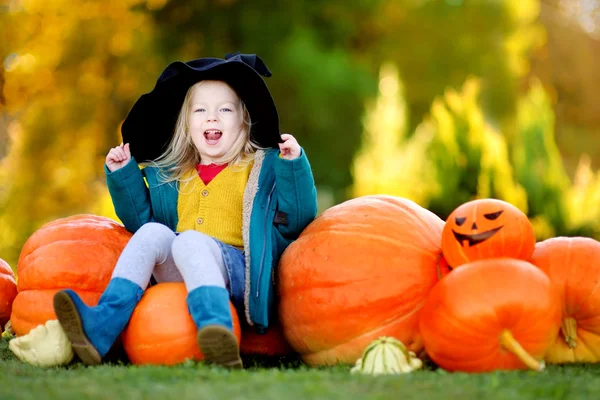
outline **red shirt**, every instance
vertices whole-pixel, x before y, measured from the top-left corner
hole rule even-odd
[[[220,165],[212,164],[203,165],[199,164],[195,165],[199,176],[205,185],[208,185],[217,174],[227,167],[227,164]]]

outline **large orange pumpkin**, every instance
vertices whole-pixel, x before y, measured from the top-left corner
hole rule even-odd
[[[180,282],[159,283],[147,289],[135,309],[127,326],[122,335],[123,347],[130,361],[135,364],[174,365],[188,360],[202,360],[204,356],[198,347],[196,339],[197,329],[189,313],[186,301],[187,291],[184,283]],[[230,303],[234,331],[239,343],[241,339],[241,329],[237,313],[232,303]]]
[[[7,262],[1,259],[0,260],[0,328],[1,330],[10,318],[13,302],[17,294],[17,287],[14,272]]]
[[[18,293],[13,304],[11,323],[15,333],[19,336],[27,334],[31,329],[52,319],[57,319],[53,310],[53,296],[56,291],[67,288],[75,290],[86,304],[95,305],[108,284],[113,270],[120,254],[132,235],[123,226],[105,217],[83,214],[55,220],[43,226],[31,235],[22,248],[17,266],[18,284]]]
[[[526,369],[540,369],[544,355],[555,340],[559,330],[561,311],[560,297],[547,276],[530,263],[517,259],[499,258],[472,262],[455,270],[434,287],[425,303],[421,314],[420,327],[426,351],[430,358],[441,367],[449,371],[482,372],[497,370]]]
[[[547,361],[553,363],[576,362],[600,362],[600,242],[590,238],[576,237],[571,238],[563,237],[556,237],[537,243],[531,262],[547,274],[554,285],[558,288],[562,301],[562,321],[560,334],[546,356]]]
[[[443,221],[434,214],[409,200],[391,196],[378,195],[355,198],[328,209],[316,218],[284,252],[278,270],[280,300],[279,315],[285,337],[307,364],[322,365],[339,363],[354,363],[368,344],[378,336],[393,336],[405,343],[411,351],[421,352],[423,345],[417,328],[420,310],[430,290],[448,270],[442,258],[440,245]]]
[[[242,330],[242,337],[240,350],[242,354],[249,355],[280,356],[285,356],[295,353],[285,338],[280,323],[276,323],[271,325],[265,334],[258,334],[253,327],[244,326]]]
[[[444,256],[449,265],[454,268],[471,261],[490,258],[505,257],[528,260],[533,252],[535,244],[535,237],[532,225],[526,215],[516,207],[511,204],[501,200],[487,198],[475,200],[465,203],[454,210],[447,218],[442,237],[442,247]]]

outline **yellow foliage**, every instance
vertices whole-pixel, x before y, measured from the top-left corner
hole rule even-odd
[[[538,215],[529,218],[534,230],[535,234],[537,240],[544,240],[556,236],[556,231],[546,216],[542,215]]]
[[[481,160],[481,172],[478,182],[478,197],[482,198],[495,197],[497,193],[501,193],[504,200],[514,205],[526,214],[528,213],[527,198],[527,194],[524,188],[514,180],[511,166],[508,162],[509,159],[507,145],[503,137],[498,133],[494,131],[490,131],[483,143],[484,149]]]
[[[364,148],[355,159],[353,167],[354,184],[352,196],[360,196],[371,194],[387,194],[409,198],[417,202],[424,201],[429,195],[429,189],[422,185],[413,185],[414,176],[420,176],[424,178],[428,174],[433,178],[430,166],[426,165],[426,160],[419,156],[425,151],[428,141],[428,133],[424,132],[404,143],[404,138],[407,127],[407,113],[403,90],[396,67],[389,63],[382,66],[380,72],[379,95],[375,103],[365,117]]]
[[[355,184],[352,195],[387,194],[410,198],[443,218],[459,205],[474,198],[498,198],[513,204],[529,216],[538,240],[560,235],[600,236],[600,174],[592,170],[590,157],[584,156],[581,160],[572,186],[566,173],[554,137],[554,115],[548,95],[539,81],[533,79],[529,92],[518,101],[517,122],[518,134],[509,150],[505,137],[487,123],[478,103],[480,84],[478,79],[469,77],[460,91],[450,88],[432,103],[430,116],[419,125],[413,135],[406,139],[405,104],[401,90],[381,90],[374,107],[367,110],[364,135],[364,145],[354,163]],[[393,79],[398,74],[394,69],[387,67],[381,70],[381,80],[401,89],[401,84]]]
[[[527,213],[527,193],[514,179],[505,139],[486,122],[478,102],[480,81],[471,77],[465,83],[460,92],[450,88],[446,90],[443,97],[435,99],[431,107],[431,116],[420,124],[413,135],[406,139],[405,102],[401,90],[380,91],[375,106],[367,110],[367,116],[365,120],[364,145],[356,159],[353,167],[354,179],[353,195],[388,194],[408,198],[444,217],[459,205],[476,197],[493,197],[508,201]],[[394,82],[394,87],[401,87],[400,82],[396,83],[397,73],[393,68],[381,68],[381,82]]]
[[[600,172],[594,173],[591,167],[591,160],[588,155],[583,155],[577,168],[573,185],[569,188],[567,197],[568,201],[569,219],[569,227],[574,230],[579,231],[588,226],[596,237],[600,237]]]
[[[106,217],[111,219],[122,224],[122,222],[117,216],[115,212],[111,197],[106,186],[102,184],[98,189],[98,199],[96,203],[91,206],[90,212],[93,214]]]
[[[0,54],[6,55],[3,88],[4,101],[0,106],[8,128],[9,143],[0,150],[8,149],[0,168],[0,255],[14,266],[22,245],[31,234],[46,222],[77,213],[96,213],[116,218],[114,211],[103,203],[106,193],[103,160],[109,149],[120,142],[115,132],[136,97],[147,89],[146,82],[154,81],[156,72],[163,62],[158,55],[148,53],[148,44],[155,37],[151,15],[134,7],[138,5],[156,7],[164,5],[166,1],[126,0],[88,1],[79,0],[23,0],[11,2],[7,17],[0,15],[2,37],[11,39],[0,44]],[[141,59],[145,68],[138,68]]]
[[[513,19],[513,23],[516,29],[504,39],[503,46],[506,50],[505,55],[508,68],[517,76],[524,76],[529,70],[529,62],[528,58],[522,56],[532,47],[541,47],[546,40],[546,33],[542,23],[534,23],[540,14],[540,2],[535,0],[521,0],[519,1],[506,2],[505,6],[509,16]]]

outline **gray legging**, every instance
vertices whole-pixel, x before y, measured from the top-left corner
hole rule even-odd
[[[170,229],[164,225],[150,222],[143,225],[132,237],[124,249],[118,260],[114,270],[112,276],[127,279],[137,284],[145,290],[152,274],[158,282],[184,282],[188,292],[200,286],[215,286],[227,288],[228,284],[228,276],[219,245],[209,236],[196,231],[186,231],[177,235]]]

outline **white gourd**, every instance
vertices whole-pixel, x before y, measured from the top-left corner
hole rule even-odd
[[[73,359],[74,355],[71,344],[62,328],[57,320],[49,320],[44,325],[40,325],[33,329],[26,335],[14,338],[9,343],[9,349],[22,361],[36,366],[47,367],[67,364]]]
[[[409,351],[403,343],[396,338],[384,336],[374,340],[365,348],[361,357],[356,362],[355,366],[351,369],[351,373],[359,373],[371,375],[398,374],[412,372],[413,370],[422,368],[423,364],[421,360],[417,358],[414,352]]]

